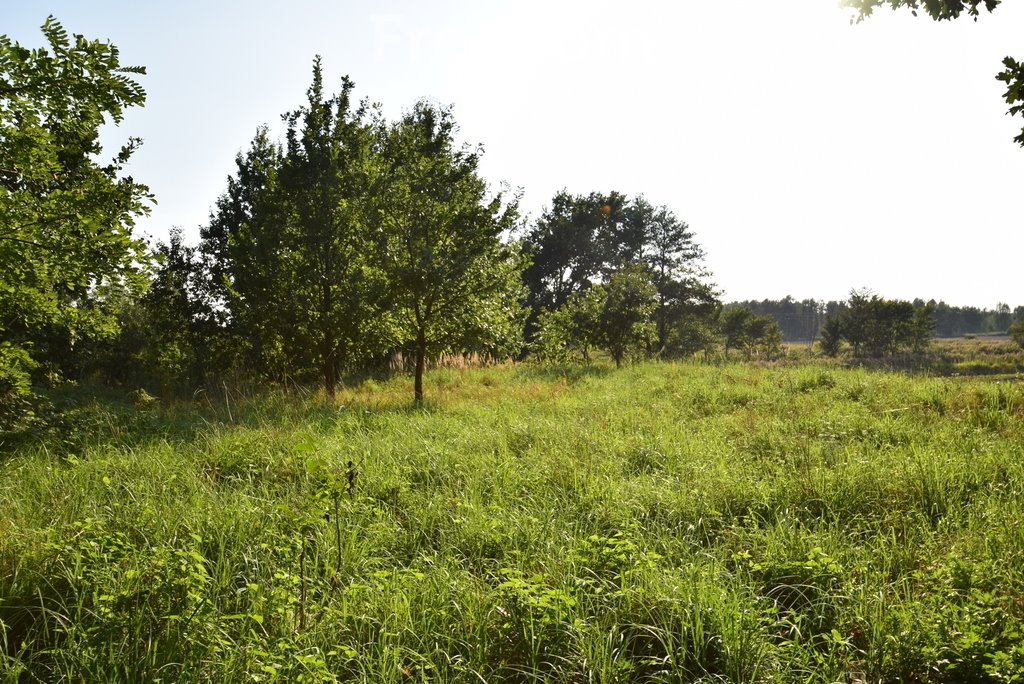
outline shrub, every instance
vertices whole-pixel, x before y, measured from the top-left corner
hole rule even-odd
[[[1012,339],[1022,347],[1024,347],[1024,321],[1020,321],[1010,326],[1009,333]]]

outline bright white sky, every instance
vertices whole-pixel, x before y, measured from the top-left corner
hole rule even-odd
[[[857,26],[834,0],[686,0],[655,2],[518,0],[506,3],[465,0],[409,1],[104,2],[0,0],[0,31],[31,47],[44,43],[38,27],[51,12],[73,33],[110,40],[121,49],[122,63],[147,66],[148,106],[131,113],[109,139],[110,149],[130,134],[146,140],[129,171],[152,188],[159,203],[140,228],[159,238],[176,224],[195,240],[240,151],[263,122],[280,129],[280,114],[302,104],[314,54],[322,54],[329,85],[350,74],[358,95],[381,103],[392,118],[422,97],[453,104],[465,141],[485,144],[483,171],[489,181],[524,188],[523,208],[535,218],[557,190],[641,193],[654,203],[669,205],[694,230],[725,298],[845,298],[852,287],[869,287],[888,298],[933,298],[961,305],[1024,304],[1022,191],[1024,151],[1011,141],[1023,123],[1006,115],[1002,84],[994,79],[1006,54],[1024,59],[1024,2],[1005,2],[993,15],[942,23],[884,10]]]

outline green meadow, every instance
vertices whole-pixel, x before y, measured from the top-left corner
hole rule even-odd
[[[0,669],[4,681],[552,682],[1024,682],[1024,387],[1019,376],[938,376],[810,362],[774,364],[643,363],[617,370],[605,366],[553,368],[529,364],[429,371],[425,406],[410,405],[408,377],[369,381],[341,389],[333,402],[300,393],[200,393],[190,402],[95,400],[43,435],[7,452],[0,466]]]

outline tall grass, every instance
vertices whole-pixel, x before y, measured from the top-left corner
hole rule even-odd
[[[619,371],[512,366],[433,371],[433,398],[421,410],[409,406],[405,381],[373,382],[343,390],[336,402],[282,395],[214,397],[137,412],[98,404],[81,435],[27,446],[5,457],[0,474],[0,671],[9,681],[594,681],[894,681],[1019,681],[1024,671],[1024,387],[1020,383],[920,377],[811,364],[777,368],[740,365],[645,364]]]

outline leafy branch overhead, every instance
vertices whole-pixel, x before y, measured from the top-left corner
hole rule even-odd
[[[916,17],[920,9],[936,20],[950,20],[959,17],[965,13],[976,21],[983,7],[989,12],[993,12],[1002,0],[842,0],[842,5],[857,10],[856,21],[861,21],[870,16],[877,7],[888,5],[894,10],[905,7],[910,9]],[[1024,112],[1024,64],[1007,55],[1003,60],[1004,70],[996,75],[997,79],[1005,83],[1007,87],[1004,98],[1009,107],[1008,112],[1012,117]],[[1021,133],[1014,138],[1015,142],[1024,147],[1024,126]]]
[[[1004,82],[1008,88],[1004,96],[1009,108],[1009,115],[1017,115],[1024,112],[1024,62],[1020,62],[1009,56],[1004,59],[1005,70],[995,77]],[[1013,139],[1024,148],[1024,127],[1021,133]]]
[[[876,7],[888,5],[894,10],[903,7],[910,8],[915,17],[921,8],[936,20],[945,20],[959,17],[963,13],[976,17],[980,14],[980,7],[984,6],[990,13],[1000,4],[1001,0],[842,0],[844,5],[858,10],[861,19],[871,15]]]

